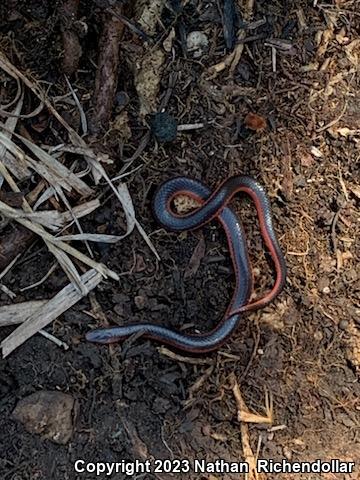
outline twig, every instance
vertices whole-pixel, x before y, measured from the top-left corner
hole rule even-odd
[[[205,382],[210,376],[212,373],[214,369],[214,365],[211,365],[195,382],[189,389],[189,394],[188,398],[184,401],[184,408],[188,408],[195,400],[194,394],[198,391]]]
[[[237,40],[236,44],[237,43],[248,43],[264,39],[268,38],[266,34],[257,34],[259,35],[254,35],[246,37],[242,39]]]
[[[347,108],[347,100],[345,100],[342,110],[338,117],[331,121],[327,124],[315,130],[317,131],[315,132],[319,133],[326,130],[331,127],[338,123],[341,119],[345,113]]]
[[[4,269],[10,263],[27,249],[37,236],[32,232],[26,228],[19,226],[20,227],[13,228],[11,232],[1,235],[0,242],[0,269]]]
[[[265,480],[265,475],[258,474],[256,466],[257,466],[257,458],[254,454],[251,447],[250,442],[249,428],[247,424],[239,418],[240,423],[241,437],[242,444],[245,460],[249,466],[249,480]],[[237,382],[234,374],[231,374],[231,381],[233,393],[238,407],[238,411],[247,411],[247,407],[242,397],[239,386]],[[259,445],[258,450],[259,452]]]
[[[57,263],[54,263],[46,274],[38,281],[32,284],[20,289],[20,292],[23,292],[37,287],[44,283],[49,277],[56,269],[58,265]]]
[[[246,31],[243,27],[238,33],[237,39],[237,43],[233,51],[228,55],[219,63],[210,67],[208,71],[209,75],[209,79],[215,78],[220,72],[229,67],[229,72],[232,76],[240,60],[242,53],[244,49],[244,43],[241,42],[246,38]],[[254,8],[255,0],[247,0],[243,14],[244,21],[250,21],[253,14]]]
[[[9,289],[9,288],[5,286],[7,285],[1,284],[0,285],[0,289],[7,295],[12,299],[14,299],[16,296],[16,294]]]
[[[176,361],[187,363],[195,365],[205,365],[214,364],[212,363],[214,362],[209,359],[203,358],[196,358],[179,355],[170,350],[165,347],[160,347],[157,349],[159,353],[168,357]]]
[[[0,274],[0,279],[1,279],[9,272],[12,267],[20,257],[21,255],[22,254],[18,254],[4,269]]]
[[[271,49],[272,67],[272,71],[275,73],[277,70],[277,53],[276,48],[272,46]]]
[[[21,255],[22,254],[18,254],[0,274],[0,279],[4,277],[9,271],[16,262]],[[6,294],[12,299],[16,298],[16,294],[9,289],[6,285],[0,284],[0,287],[2,291]]]
[[[177,130],[178,132],[194,130],[204,128],[205,124],[203,123],[196,123],[194,124],[186,124],[178,125]]]
[[[66,343],[62,341],[53,335],[43,330],[40,330],[39,333],[46,338],[65,350],[67,350],[69,349],[69,345]]]
[[[254,345],[251,355],[251,356],[244,371],[241,376],[241,380],[243,380],[247,375],[254,359],[257,353],[260,340],[259,329],[257,328]]]
[[[333,218],[331,225],[331,236],[333,249],[334,253],[336,253],[338,249],[337,247],[338,245],[336,235],[336,227],[341,211],[343,207],[341,205],[340,207],[334,215]]]
[[[150,42],[151,44],[152,39],[142,30],[121,13],[111,8],[108,8],[107,11],[113,15],[126,25],[132,32],[136,34],[145,41]]]

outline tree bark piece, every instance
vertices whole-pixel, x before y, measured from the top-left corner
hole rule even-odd
[[[119,59],[120,41],[122,37],[124,29],[124,23],[117,17],[108,12],[104,12],[103,17],[103,29],[99,43],[99,53],[98,68],[95,81],[94,104],[94,113],[90,127],[93,133],[95,134],[102,130],[106,130],[110,120],[115,97],[118,79]],[[114,13],[122,14],[122,5],[113,8]]]
[[[69,76],[73,74],[77,71],[79,65],[79,61],[82,54],[82,50],[77,33],[75,32],[73,24],[76,19],[79,5],[79,0],[65,0],[60,8],[61,20],[62,25],[61,29],[64,49],[64,53],[62,61],[62,68],[64,73]]]

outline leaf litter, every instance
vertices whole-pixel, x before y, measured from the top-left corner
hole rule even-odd
[[[102,163],[113,163],[107,155],[96,153],[59,114],[39,84],[23,74],[13,65],[4,53],[0,51],[0,68],[17,81],[17,92],[13,100],[1,108],[0,114],[6,121],[0,123],[0,172],[3,187],[5,183],[12,191],[22,193],[17,183],[36,173],[38,189],[35,196],[41,195],[32,207],[24,197],[21,208],[14,208],[0,200],[0,212],[2,217],[20,224],[42,239],[71,282],[54,297],[35,302],[16,303],[10,306],[0,307],[0,326],[12,324],[22,324],[0,343],[3,357],[8,355],[21,344],[40,331],[90,292],[104,279],[109,277],[115,280],[120,280],[118,274],[101,263],[94,260],[88,242],[115,243],[126,237],[136,227],[154,254],[159,257],[149,238],[137,220],[130,193],[126,184],[112,181],[107,174]],[[30,115],[35,115],[46,107],[67,132],[70,144],[46,149],[15,131],[19,119],[24,117],[22,113],[25,87],[29,89],[40,99],[40,105]],[[125,234],[121,236],[83,232],[79,220],[95,210],[102,208],[101,200],[92,198],[100,178],[104,179],[117,198],[125,214],[127,226]],[[74,170],[74,164],[69,168],[64,163],[66,152],[73,152],[85,159],[93,176],[94,186],[82,179]],[[79,100],[68,79],[67,84],[80,112],[82,129],[85,134],[87,130],[87,121]],[[39,206],[52,199],[61,200],[65,211],[50,209],[38,211]],[[90,257],[67,243],[71,241],[86,242]],[[77,193],[81,203],[71,206],[68,196]],[[62,235],[60,230],[66,230],[74,224],[80,233],[66,234]],[[90,269],[80,274],[75,263],[79,262]],[[12,111],[8,111],[9,107],[14,107]]]

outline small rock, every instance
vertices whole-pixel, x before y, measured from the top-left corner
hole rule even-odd
[[[187,39],[187,48],[188,52],[192,52],[194,58],[198,58],[202,56],[205,51],[207,50],[209,42],[207,37],[203,32],[199,31],[193,31],[188,34]]]
[[[142,295],[137,295],[139,296],[135,296],[134,301],[137,308],[141,310],[145,307],[147,299],[146,297]]]
[[[171,406],[169,400],[165,399],[167,398],[157,397],[153,403],[152,408],[155,414],[162,414],[166,413],[167,409],[168,411],[170,407]]]
[[[124,108],[128,104],[130,100],[129,97],[127,93],[123,91],[120,91],[116,93],[115,99],[115,103],[116,107]]]
[[[150,120],[150,124],[152,132],[155,137],[159,142],[164,143],[170,142],[175,140],[177,135],[177,120],[172,116],[166,112],[161,112],[153,115]]]
[[[73,420],[75,404],[75,400],[71,395],[56,391],[41,391],[30,395],[19,401],[12,414],[14,419],[22,423],[28,432],[39,434],[55,443],[64,445],[69,442],[73,434]]]
[[[329,286],[330,282],[328,277],[324,276],[322,277],[320,277],[318,281],[318,290],[326,294],[330,292]]]
[[[251,73],[249,65],[245,63],[240,63],[238,67],[238,72],[242,80],[247,81],[251,78],[250,77]]]
[[[321,158],[323,157],[323,153],[317,148],[318,147],[312,146],[310,152],[311,150],[311,154],[315,157],[317,158]]]
[[[323,338],[323,335],[321,331],[315,331],[314,336],[314,338],[315,340],[320,342]]]
[[[294,180],[294,184],[296,187],[300,187],[303,188],[307,186],[306,180],[304,176],[300,175],[298,175]]]
[[[340,321],[338,327],[342,330],[347,330],[348,326],[349,326],[349,322],[346,320],[344,319]]]

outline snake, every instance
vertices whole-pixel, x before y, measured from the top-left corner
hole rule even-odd
[[[121,341],[136,334],[182,351],[192,353],[206,353],[217,349],[225,343],[237,328],[243,315],[247,312],[266,306],[282,291],[286,281],[286,263],[277,238],[273,223],[270,200],[261,184],[251,176],[237,175],[224,180],[213,192],[203,183],[197,180],[182,176],[170,179],[161,184],[153,198],[153,214],[158,223],[164,228],[173,232],[191,231],[202,227],[213,220],[217,220],[224,229],[235,275],[235,287],[231,300],[221,321],[209,332],[194,334],[179,331],[157,324],[146,322],[91,330],[86,335],[87,340],[94,343],[107,344]],[[261,235],[272,259],[275,269],[275,280],[271,289],[261,298],[250,301],[253,290],[253,276],[244,228],[242,223],[229,204],[233,197],[240,192],[248,195],[255,204]],[[180,195],[185,195],[195,200],[200,206],[189,213],[179,214],[174,211],[173,200]]]

